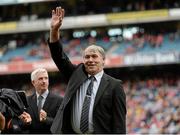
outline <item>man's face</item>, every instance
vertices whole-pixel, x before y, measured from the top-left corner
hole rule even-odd
[[[49,84],[49,80],[47,72],[41,72],[37,73],[35,78],[32,82],[32,83],[36,90],[39,94],[42,93],[48,89]]]
[[[83,58],[86,71],[91,75],[94,75],[98,73],[103,70],[104,64],[104,59],[100,53],[98,51],[90,49],[91,48],[87,48],[84,53],[84,57]]]

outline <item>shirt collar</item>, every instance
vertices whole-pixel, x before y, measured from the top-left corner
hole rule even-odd
[[[47,95],[48,97],[49,92],[48,88],[41,96],[45,99],[46,99]],[[40,96],[36,91],[37,98]]]
[[[101,71],[95,75],[94,74],[95,80],[99,81],[102,77],[103,76],[104,70]],[[92,76],[88,74],[88,77]]]

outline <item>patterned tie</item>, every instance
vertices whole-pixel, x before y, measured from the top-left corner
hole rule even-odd
[[[94,76],[90,76],[89,79],[90,79],[90,83],[87,89],[86,95],[84,100],[81,114],[80,129],[82,133],[86,133],[88,131],[89,119],[89,111],[91,99],[91,96],[93,88],[93,83],[95,79],[95,78]]]
[[[41,95],[39,95],[38,100],[38,111],[39,113],[42,107],[42,104],[43,96]]]

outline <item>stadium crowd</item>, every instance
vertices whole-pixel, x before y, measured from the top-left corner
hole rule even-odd
[[[179,134],[180,132],[180,109],[179,105],[180,93],[179,95],[180,89],[180,78],[174,79],[174,77],[167,79],[160,78],[156,77],[153,77],[155,78],[144,80],[143,80],[126,81],[124,85],[127,95],[127,106],[128,110],[127,119],[127,123],[128,133],[132,133],[159,134]]]
[[[64,36],[62,39],[62,43],[64,47],[66,53],[71,57],[77,57],[81,55],[82,50],[90,44],[95,43],[100,45],[106,50],[107,54],[113,55],[114,53],[119,55],[122,54],[130,54],[138,52],[144,52],[145,48],[148,48],[148,51],[151,52],[157,49],[159,49],[159,51],[165,51],[162,49],[166,48],[165,49],[171,48],[171,51],[180,49],[178,45],[180,41],[180,30],[178,29],[174,31],[153,32],[149,31],[145,32],[140,32],[140,31],[133,34],[132,33],[132,37],[128,38],[129,37],[123,37],[123,35],[110,36],[107,34],[103,34],[101,33],[95,37],[93,37],[90,35],[78,38],[68,37]],[[32,34],[22,34],[16,35],[19,37],[13,37],[11,41],[4,39],[0,39],[2,40],[0,50],[0,61],[4,62],[17,61],[24,61],[45,59],[49,59],[50,57],[49,49],[47,45],[46,38],[47,33],[45,31],[43,36],[41,35],[36,34],[36,36],[32,36]],[[30,40],[29,37],[33,37]]]

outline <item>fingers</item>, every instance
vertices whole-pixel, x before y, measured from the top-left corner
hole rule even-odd
[[[55,7],[57,8],[54,10],[52,10],[52,16],[55,15],[59,17],[61,21],[64,17],[65,12],[63,8],[59,7]]]
[[[31,117],[28,117],[23,120],[25,122],[23,123],[30,124],[32,121]]]
[[[18,117],[23,120],[24,118],[25,120],[26,114],[26,113],[24,112]]]
[[[21,119],[25,118],[24,117],[22,113],[19,117]]]
[[[61,10],[58,10],[62,7],[56,7],[56,15],[59,16],[59,11]]]
[[[55,10],[52,10],[52,16],[55,15]]]
[[[19,117],[23,122],[27,124],[31,123],[32,120],[30,114],[26,112],[23,112]]]
[[[65,10],[63,9],[61,9],[61,14],[63,20],[65,14]]]
[[[28,116],[30,116],[29,113],[25,112],[23,112],[23,115]]]
[[[62,13],[64,19],[65,12],[64,8],[63,10],[62,8]]]
[[[42,109],[40,111],[40,121],[45,121],[47,117],[47,113]]]
[[[61,6],[59,10],[60,16],[60,20],[62,21],[64,17],[65,12],[63,8],[62,10]]]

